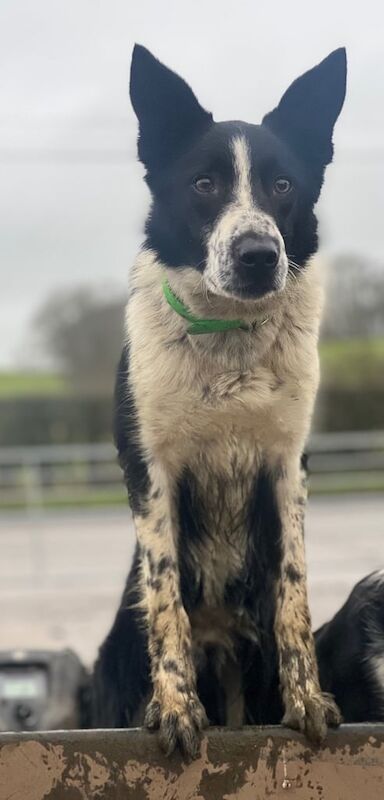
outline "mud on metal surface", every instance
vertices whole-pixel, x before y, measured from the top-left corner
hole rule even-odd
[[[57,731],[45,733],[0,735],[0,800],[124,800],[239,800],[264,800],[268,798],[294,798],[298,800],[382,800],[384,796],[384,725],[344,726],[329,735],[325,745],[318,749],[310,747],[302,736],[281,728],[248,728],[240,730],[211,729],[203,741],[200,758],[187,766],[178,755],[166,760],[160,753],[155,737],[138,730]]]

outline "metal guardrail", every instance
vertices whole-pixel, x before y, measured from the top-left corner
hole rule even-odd
[[[384,725],[341,726],[338,731],[331,731],[322,747],[313,749],[302,736],[282,728],[210,729],[202,744],[200,757],[187,766],[177,754],[168,759],[160,754],[156,737],[140,730],[59,731],[29,734],[0,734],[0,800],[51,800],[85,798],[89,800],[258,800],[289,797],[299,800],[382,800],[384,767]]]
[[[48,505],[108,503],[118,503],[124,501],[126,496],[122,481],[121,471],[117,463],[115,447],[110,443],[94,443],[5,448],[0,448],[0,507],[25,507],[31,509],[43,508]],[[347,490],[384,489],[384,431],[330,433],[316,434],[311,437],[308,447],[312,491],[321,492]]]
[[[363,491],[368,490],[384,490],[384,431],[354,431],[352,432],[324,433],[312,435],[308,445],[310,481],[311,492]]]
[[[126,496],[114,446],[110,443],[54,445],[26,447],[0,448],[0,507],[24,507],[33,510],[52,505],[112,503],[122,502]]]

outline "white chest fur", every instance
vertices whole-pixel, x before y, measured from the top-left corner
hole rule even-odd
[[[135,397],[140,423],[141,444],[150,455],[164,461],[175,474],[183,467],[192,465],[202,451],[214,453],[218,471],[228,462],[228,449],[233,450],[245,463],[265,453],[272,455],[290,447],[299,453],[307,436],[318,380],[317,340],[322,298],[322,293],[315,261],[308,265],[299,280],[288,281],[285,290],[265,301],[262,310],[247,309],[248,319],[260,314],[269,321],[251,333],[240,330],[194,337],[185,334],[186,322],[167,305],[162,293],[161,284],[165,269],[149,251],[138,258],[132,277],[133,293],[127,308],[126,327],[130,353],[129,380]],[[172,272],[179,290],[185,284],[194,299],[199,276],[193,269]]]

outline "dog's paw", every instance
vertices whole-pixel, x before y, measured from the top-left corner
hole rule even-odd
[[[319,692],[314,693],[295,698],[286,705],[286,711],[282,722],[286,726],[305,733],[309,740],[315,744],[319,744],[326,738],[328,727],[337,727],[341,724],[342,720],[341,714],[331,695]]]
[[[207,726],[208,722],[205,711],[196,694],[189,694],[185,700],[180,698],[173,706],[163,705],[154,697],[147,707],[144,724],[150,731],[159,730],[159,743],[164,752],[168,757],[178,746],[187,762],[197,758],[200,752],[201,731]]]

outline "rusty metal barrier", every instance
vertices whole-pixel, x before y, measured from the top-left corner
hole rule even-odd
[[[384,725],[341,726],[338,731],[331,732],[322,748],[312,748],[302,736],[282,728],[211,729],[203,741],[200,758],[187,766],[177,754],[168,760],[161,755],[155,737],[140,730],[117,730],[59,731],[28,734],[0,733],[0,800],[264,800],[268,798],[293,798],[297,800],[384,800]]]

